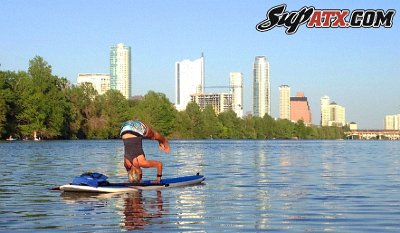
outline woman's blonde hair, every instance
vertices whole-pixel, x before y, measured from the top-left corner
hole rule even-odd
[[[128,176],[129,182],[133,183],[141,181],[140,180],[140,174],[138,169],[132,166],[132,167],[128,172]]]

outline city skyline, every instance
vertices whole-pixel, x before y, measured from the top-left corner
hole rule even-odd
[[[207,58],[205,77],[205,86],[218,85],[225,85],[231,71],[243,72],[243,90],[244,112],[252,111],[252,65],[254,57],[261,54],[267,57],[270,64],[271,100],[271,115],[279,118],[279,85],[285,83],[295,90],[303,90],[307,95],[313,117],[313,124],[319,125],[319,100],[321,96],[329,95],[346,108],[346,121],[358,123],[359,128],[384,128],[384,116],[400,113],[400,106],[398,101],[400,94],[396,88],[400,86],[400,69],[398,57],[400,53],[400,33],[397,14],[392,28],[364,28],[310,29],[302,26],[294,35],[288,36],[283,28],[277,27],[270,31],[261,33],[254,28],[263,19],[270,8],[282,3],[277,1],[237,1],[233,2],[221,1],[193,1],[189,4],[172,1],[133,2],[125,1],[121,4],[114,4],[104,1],[72,1],[55,4],[51,1],[27,2],[17,0],[4,2],[2,6],[3,11],[0,17],[3,31],[0,46],[0,70],[27,70],[28,61],[37,55],[41,56],[52,66],[54,75],[65,77],[73,83],[77,82],[78,73],[109,73],[109,47],[123,41],[132,48],[132,79],[133,85],[131,95],[143,95],[151,90],[165,93],[170,100],[174,103],[174,62],[186,59],[196,59],[202,51]],[[374,1],[350,2],[341,0],[333,2],[315,2],[311,5],[320,9],[399,9],[400,3],[391,1]],[[288,11],[293,11],[312,4],[295,1],[286,1]],[[97,7],[93,8],[95,2]]]

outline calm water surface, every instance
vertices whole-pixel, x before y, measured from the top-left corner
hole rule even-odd
[[[108,175],[110,180],[118,182],[127,181],[122,161],[123,148],[120,140],[94,141],[0,142],[0,232],[20,231],[31,232],[49,231],[54,232],[109,232],[133,230],[141,230],[147,232],[260,232],[264,231],[287,232],[400,232],[400,141],[252,141],[242,140],[171,141],[171,152],[167,154],[159,153],[156,142],[146,140],[144,144],[147,158],[161,160],[164,164],[164,177],[194,174],[198,172],[206,176],[206,184],[158,191],[146,191],[127,194],[99,195],[70,194],[47,190],[51,187],[71,182],[73,177],[87,171],[96,171]],[[153,179],[156,171],[147,169],[143,176],[148,179]]]

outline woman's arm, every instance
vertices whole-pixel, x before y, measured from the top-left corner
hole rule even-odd
[[[150,168],[155,167],[157,170],[157,176],[156,180],[152,181],[155,183],[159,183],[161,180],[162,173],[163,167],[162,163],[160,161],[152,160],[147,160],[145,159],[140,161],[140,166],[144,168]]]
[[[149,126],[146,125],[147,129],[147,132],[145,136],[143,137],[148,138],[153,140],[157,140],[159,143],[159,149],[167,153],[170,151],[170,147],[168,141],[164,136],[157,132],[152,130]]]

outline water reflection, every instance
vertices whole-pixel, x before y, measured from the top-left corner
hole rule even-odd
[[[148,225],[152,223],[150,222],[157,218],[161,218],[163,213],[163,204],[161,191],[156,191],[156,198],[150,199],[146,199],[146,204],[141,192],[129,193],[124,199],[124,205],[125,207],[123,213],[124,215],[123,228],[129,230],[143,230]]]
[[[80,206],[79,211],[94,212],[99,212],[99,209],[112,205],[112,208],[118,207],[122,208],[120,212],[121,216],[121,228],[127,230],[142,230],[146,229],[146,226],[151,225],[155,219],[162,217],[164,211],[163,206],[162,194],[161,191],[156,191],[154,198],[145,198],[141,191],[122,194],[111,194],[113,193],[105,194],[82,193],[76,192],[63,192],[61,196],[64,202],[68,204],[79,204]]]
[[[79,209],[82,210],[94,210],[95,208],[99,208],[107,206],[108,202],[108,199],[116,195],[117,194],[99,194],[93,193],[73,192],[62,192],[60,196],[61,196],[63,201],[67,204],[77,204],[81,205],[83,209]]]

